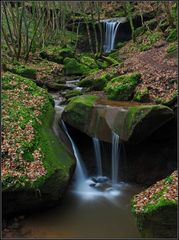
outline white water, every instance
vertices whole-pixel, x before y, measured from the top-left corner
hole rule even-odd
[[[66,85],[69,87],[73,88],[75,90],[82,90],[82,87],[79,87],[75,84],[79,83],[80,80],[78,79],[76,80],[72,80],[66,81]]]
[[[96,160],[97,166],[97,174],[98,176],[102,176],[102,168],[101,155],[100,142],[98,138],[94,137],[93,136],[93,141],[95,153]]]
[[[119,158],[119,137],[116,133],[112,132],[112,184],[113,186],[117,184],[118,182],[118,178]]]
[[[85,181],[87,178],[87,172],[81,158],[80,152],[79,151],[73,140],[69,134],[65,124],[63,120],[61,120],[61,121],[63,128],[71,143],[72,147],[76,160],[76,169],[75,173],[77,181],[77,188],[80,188],[81,187],[81,183],[85,182]]]
[[[122,19],[111,19],[103,20],[105,29],[105,33],[104,46],[103,45],[104,49],[104,52],[108,53],[112,51],[114,48],[116,35],[118,28],[120,24],[120,23],[124,21],[124,18],[120,18]]]

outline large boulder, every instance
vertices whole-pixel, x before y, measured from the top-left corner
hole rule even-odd
[[[116,76],[117,74],[117,69],[113,67],[114,68],[107,68],[104,72],[104,70],[95,71],[89,74],[79,82],[78,86],[83,87],[90,87],[91,90],[97,90],[95,91],[103,90],[106,85],[108,82],[110,80]]]
[[[131,73],[129,74],[125,74],[114,78],[110,81],[108,83],[105,89],[106,92],[109,99],[122,101],[129,100],[130,100],[134,92],[135,88],[137,85],[141,75],[139,74],[141,73]]]
[[[156,130],[169,121],[174,117],[173,111],[169,108],[165,106],[161,105],[144,105],[136,103],[110,101],[108,100],[103,100],[95,96],[84,95],[77,97],[71,98],[69,102],[65,108],[62,116],[63,120],[72,126],[76,128],[90,136],[94,136],[98,137],[101,141],[112,142],[112,131],[119,135],[121,141],[126,142],[130,144],[136,144],[140,142],[152,134]]]
[[[138,194],[133,197],[131,206],[132,208],[132,212],[134,216],[139,230],[143,238],[177,238],[177,171],[174,171],[172,174],[164,179],[159,181],[153,185],[142,192]]]
[[[2,189],[3,215],[5,216],[24,212],[51,206],[58,203],[68,185],[75,167],[75,162],[72,154],[64,145],[61,141],[54,133],[52,127],[54,115],[54,110],[52,104],[52,100],[49,96],[46,90],[40,88],[29,79],[21,77],[17,75],[6,72],[3,76],[3,126],[2,151]]]
[[[64,71],[65,75],[84,75],[90,72],[91,70],[88,66],[79,62],[74,58],[68,58],[68,57],[64,59]]]

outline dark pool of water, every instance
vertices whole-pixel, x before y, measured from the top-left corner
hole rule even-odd
[[[130,211],[130,200],[133,195],[141,190],[139,187],[127,184],[120,184],[118,195],[103,196],[103,195],[88,197],[87,198],[83,195],[73,193],[73,183],[70,190],[69,189],[61,205],[52,209],[45,210],[44,212],[34,214],[28,217],[21,222],[21,228],[11,233],[11,237],[22,238],[20,237],[43,238],[96,238],[140,238],[140,235],[138,231],[133,217]]]

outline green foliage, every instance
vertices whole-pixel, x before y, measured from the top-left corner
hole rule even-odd
[[[175,28],[171,28],[173,29],[169,29],[168,34],[167,38],[166,36],[166,41],[169,42],[173,42],[177,40],[177,29]]]
[[[147,31],[146,33],[141,36],[142,40],[142,42],[139,46],[139,50],[142,51],[146,51],[150,49],[154,43],[161,39],[161,32],[155,31],[156,32]]]
[[[110,64],[106,61],[101,59],[97,59],[97,61],[96,61],[98,65],[101,69],[103,69],[107,68]]]
[[[9,70],[11,72],[19,75],[25,77],[32,79],[36,79],[37,70],[35,69],[30,68],[24,65],[22,65],[18,63],[14,64],[16,65],[7,65],[7,70]]]
[[[84,75],[90,72],[92,70],[87,66],[85,65],[80,63],[74,58],[65,58],[64,61],[64,71],[65,75]]]
[[[73,57],[74,53],[73,49],[68,47],[63,48],[59,47],[55,47],[52,46],[48,47],[44,49],[40,52],[40,57],[42,57],[44,59],[58,63],[63,63],[64,59],[67,57]]]
[[[137,90],[134,96],[134,100],[140,102],[144,102],[148,101],[149,95],[149,91],[147,87],[144,88],[140,90]]]
[[[118,17],[125,17],[126,15],[126,11],[125,13],[124,9],[120,9],[119,11],[115,12],[115,15],[113,16]]]
[[[177,44],[175,41],[174,43],[170,43],[167,49],[167,53],[171,54],[172,53],[176,52],[177,48]]]
[[[120,100],[129,100],[132,96],[134,90],[141,76],[140,73],[130,73],[132,74],[127,74],[114,78],[110,81],[108,83],[106,87],[105,86],[105,90],[107,94],[109,99]]]

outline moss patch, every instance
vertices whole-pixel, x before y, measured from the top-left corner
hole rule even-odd
[[[37,70],[26,66],[19,63],[17,63],[13,65],[8,65],[6,66],[8,71],[10,71],[11,72],[19,75],[25,77],[32,79],[36,79],[37,71]]]
[[[140,102],[147,102],[149,99],[149,91],[147,87],[146,87],[144,88],[143,88],[139,90],[137,90],[134,96],[134,100]]]
[[[110,81],[108,83],[105,89],[109,99],[118,100],[130,100],[131,97],[135,88],[136,87],[141,75],[139,74],[141,73],[131,73],[133,74],[128,74],[122,75],[118,77],[114,78]]]
[[[59,189],[62,182],[64,183],[69,177],[70,169],[74,163],[72,158],[66,151],[65,147],[54,134],[52,130],[52,123],[54,114],[54,110],[47,92],[39,87],[29,79],[13,74],[7,72],[3,76],[3,127],[4,135],[3,142],[2,181],[3,191],[13,191],[25,189],[25,190],[37,188],[43,188],[44,184],[47,184],[49,178],[57,171],[60,176],[61,182],[59,182]]]
[[[48,47],[44,49],[40,52],[40,57],[41,57],[50,61],[52,61],[58,63],[63,63],[63,60],[67,57],[73,57],[74,53],[73,49],[72,48],[64,47],[66,48],[56,47],[51,46],[49,47]]]
[[[176,237],[177,229],[177,225],[176,227],[177,221],[177,171],[175,171],[169,176],[164,179],[159,181],[134,197],[131,202],[131,206],[132,212],[136,220],[137,225],[143,237]]]
[[[96,102],[98,98],[97,96],[89,95],[84,95],[80,96],[71,98],[69,102],[66,106],[62,115],[64,120],[65,120],[73,126],[78,128],[79,129],[84,129],[87,124],[89,123],[89,117],[93,107],[94,103]]]
[[[84,75],[90,72],[92,70],[87,66],[85,65],[80,63],[74,58],[65,58],[64,61],[64,71],[65,75]]]

